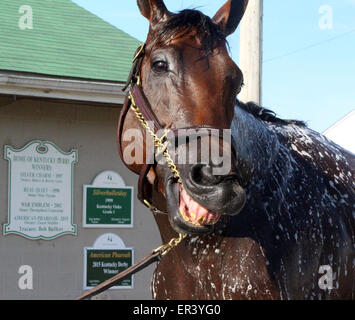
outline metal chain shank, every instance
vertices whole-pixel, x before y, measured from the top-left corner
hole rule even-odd
[[[133,96],[131,92],[129,92],[129,98],[131,101],[131,108],[134,113],[144,129],[146,129],[152,137],[154,142],[155,147],[158,149],[158,154],[162,154],[166,160],[168,167],[171,171],[180,184],[182,182],[179,172],[171,156],[168,151],[169,141],[166,141],[169,130],[165,131],[162,137],[159,138],[149,126],[139,108],[136,104]],[[175,238],[171,239],[168,243],[159,247],[152,252],[160,252],[162,257],[169,252],[175,247],[179,245],[184,238],[188,235],[180,233],[179,238]],[[150,210],[154,212],[155,207],[146,200],[144,202]]]
[[[169,168],[179,183],[182,183],[181,177],[179,172],[172,158],[168,151],[169,142],[165,141],[167,137],[169,130],[166,130],[161,138],[158,137],[149,126],[140,110],[136,104],[131,92],[129,94],[129,98],[131,101],[131,108],[135,114],[137,118],[141,124],[149,133],[152,137],[154,142],[155,147],[158,149],[158,154],[162,153],[166,161]]]

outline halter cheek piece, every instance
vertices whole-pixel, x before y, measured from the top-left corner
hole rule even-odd
[[[212,132],[218,130],[221,137],[223,133],[223,129],[209,126],[199,126],[171,129],[163,128],[159,121],[143,91],[141,84],[141,68],[145,53],[145,43],[136,50],[133,61],[133,65],[126,83],[123,89],[124,92],[130,85],[130,88],[126,96],[119,120],[118,127],[118,147],[120,156],[124,164],[129,167],[124,161],[122,144],[121,142],[124,124],[128,111],[132,110],[143,128],[146,130],[153,139],[156,152],[146,156],[149,160],[142,166],[139,177],[138,186],[138,199],[142,202],[155,213],[164,213],[152,205],[152,187],[147,178],[149,171],[157,165],[155,157],[155,153],[162,154],[166,161],[167,165],[171,171],[174,177],[178,182],[182,183],[179,172],[168,150],[169,140],[167,139],[168,133],[173,134],[176,143],[178,137],[182,131],[192,129],[205,129],[210,136]],[[157,131],[164,131],[163,135],[158,138]],[[153,124],[151,128],[149,123]]]
[[[123,89],[124,92],[130,85],[130,89],[127,94],[125,100],[120,116],[118,127],[118,147],[120,156],[124,164],[130,169],[127,165],[124,160],[122,144],[121,145],[124,122],[127,114],[129,110],[132,110],[143,127],[153,138],[155,147],[161,149],[167,145],[165,141],[166,136],[158,137],[155,133],[163,128],[152,109],[142,89],[141,84],[140,71],[144,55],[145,44],[143,44],[136,50],[133,61],[133,65],[126,83]],[[152,190],[147,190],[150,184],[147,180],[147,176],[151,168],[155,166],[154,154],[146,155],[149,160],[143,165],[139,175],[138,188],[138,199],[142,202],[155,213],[163,213],[154,207],[148,199],[151,199],[152,195]],[[170,158],[172,164],[175,170],[175,177],[179,179],[179,174],[175,166]],[[148,122],[153,123],[153,129],[148,124]]]

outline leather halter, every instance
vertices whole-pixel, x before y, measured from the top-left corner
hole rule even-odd
[[[121,142],[124,124],[128,111],[132,110],[139,113],[138,117],[142,121],[153,123],[153,127],[149,130],[153,136],[159,131],[165,129],[160,123],[143,91],[141,84],[141,68],[145,53],[145,43],[136,50],[133,61],[133,65],[126,83],[122,90],[125,91],[130,85],[130,89],[127,94],[124,103],[120,116],[118,126],[118,148],[121,159],[126,166],[131,170],[129,166],[124,162],[123,151]],[[152,205],[152,188],[147,178],[150,169],[156,166],[155,154],[154,153],[146,157],[150,159],[142,167],[139,175],[138,188],[138,197],[141,202],[153,211],[153,213],[164,213]],[[176,141],[181,131],[193,129],[197,130],[205,128],[210,136],[212,131],[218,130],[220,136],[223,136],[223,129],[210,126],[196,126],[165,130],[171,132]],[[180,181],[178,172],[174,164],[172,159],[170,163],[168,162],[169,169],[172,165],[176,169],[175,178],[178,178]],[[166,133],[164,137],[156,137],[161,141],[166,143],[165,148],[166,150],[168,143],[166,140]]]

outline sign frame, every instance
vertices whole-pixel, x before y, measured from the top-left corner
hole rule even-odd
[[[3,228],[3,235],[16,234],[31,240],[36,240],[40,239],[45,240],[52,240],[56,238],[68,234],[77,236],[77,226],[74,222],[74,166],[78,161],[78,151],[75,149],[69,152],[63,152],[55,143],[48,141],[34,140],[27,143],[24,147],[17,149],[8,145],[4,145],[4,159],[9,162],[8,167],[8,218],[7,223],[4,223]],[[49,151],[50,148],[59,154],[66,157],[71,157],[72,159],[70,163],[70,180],[68,184],[70,185],[70,204],[68,207],[71,212],[67,214],[68,218],[68,230],[64,230],[51,236],[44,235],[41,230],[37,231],[38,235],[32,236],[24,232],[18,231],[10,226],[15,224],[12,220],[12,193],[13,189],[12,182],[13,162],[12,155],[20,153],[32,147],[34,147],[38,155],[46,155]]]
[[[124,181],[120,175],[116,172],[107,170],[100,173],[95,179],[92,185],[83,185],[83,228],[134,228],[134,187],[126,186]],[[88,188],[102,189],[121,190],[130,190],[131,194],[130,204],[131,208],[130,217],[130,223],[125,224],[111,223],[113,224],[97,223],[98,224],[91,223],[87,223],[87,192]]]
[[[127,250],[131,252],[132,261],[130,265],[134,265],[135,261],[134,252],[134,248],[126,248],[124,243],[120,237],[115,234],[111,233],[107,233],[102,235],[97,239],[92,247],[84,247],[83,262],[84,269],[83,276],[83,290],[89,290],[95,287],[93,286],[87,286],[87,272],[88,268],[87,261],[88,263],[87,256],[88,250],[109,251]],[[110,290],[119,290],[134,289],[134,275],[131,275],[131,286],[114,286],[108,289]],[[106,238],[111,238],[112,243],[107,242]]]

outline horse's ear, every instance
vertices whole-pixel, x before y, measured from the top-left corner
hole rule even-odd
[[[154,24],[160,21],[165,20],[169,13],[169,12],[166,7],[163,0],[137,0],[137,3],[139,8],[142,15],[149,20],[151,24]]]
[[[247,6],[249,0],[228,0],[219,10],[213,18],[213,22],[217,24],[226,36],[232,34],[237,28],[243,16]]]

